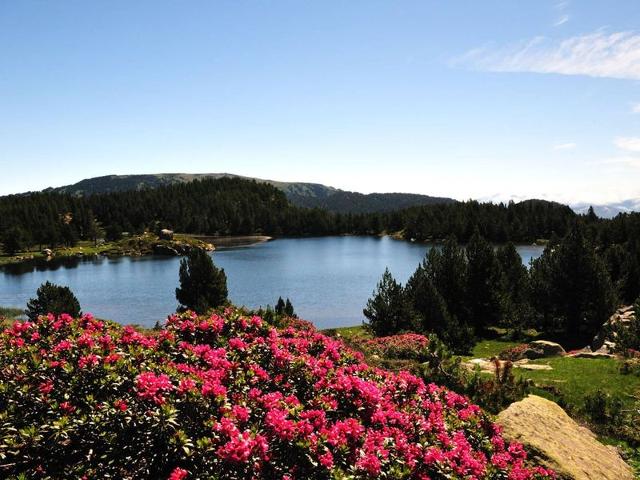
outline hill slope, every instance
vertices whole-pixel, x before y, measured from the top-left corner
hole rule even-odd
[[[270,184],[283,191],[294,205],[309,208],[324,208],[333,212],[354,213],[385,212],[415,206],[455,202],[455,200],[448,198],[406,193],[380,193],[364,194],[356,192],[349,192],[320,184],[299,182],[286,182],[258,179],[225,173],[188,174],[182,173],[167,173],[165,174],[113,175],[85,179],[75,184],[51,189],[50,191],[81,196],[86,195],[148,189],[191,182],[196,179],[230,177],[250,179]]]

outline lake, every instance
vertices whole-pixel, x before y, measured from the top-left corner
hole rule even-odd
[[[234,304],[255,307],[275,304],[279,296],[290,298],[299,316],[322,328],[358,325],[363,319],[362,310],[386,267],[390,269],[395,278],[403,283],[408,279],[431,246],[392,239],[388,237],[321,237],[298,239],[280,239],[248,246],[219,249],[213,253],[214,263],[225,269],[228,279],[229,297]],[[121,257],[112,259],[106,258],[53,260],[49,262],[9,267],[0,270],[0,305],[24,308],[28,299],[34,296],[39,285],[46,281],[69,286],[78,298],[84,311],[120,322],[151,326],[176,310],[175,289],[178,285],[179,257],[150,256],[137,258]],[[524,263],[541,255],[543,246],[517,246]]]

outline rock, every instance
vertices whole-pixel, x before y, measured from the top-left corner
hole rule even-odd
[[[481,358],[474,358],[462,364],[470,370],[474,370],[477,366],[481,372],[491,373],[495,373],[496,367],[496,362],[498,362],[502,370],[509,361],[501,360],[489,360]],[[540,364],[529,364],[529,359],[522,359],[512,363],[513,368],[519,368],[529,370],[554,370],[550,365]]]
[[[574,352],[568,355],[575,358],[584,358],[597,359],[614,358],[615,356],[609,353],[603,353],[599,351],[595,352],[583,350],[579,350],[581,351]]]
[[[545,357],[565,355],[566,353],[564,349],[560,344],[554,342],[542,340],[538,340],[530,342],[529,346],[537,350],[542,350],[544,358]]]
[[[51,257],[53,255],[53,251],[50,249],[48,248],[46,248],[42,250],[42,254],[48,257]]]
[[[522,350],[518,350],[517,355],[513,358],[514,360],[527,359],[531,360],[548,357],[564,355],[566,353],[562,346],[554,342],[542,340],[537,340],[530,343],[524,348]]]
[[[476,358],[468,361],[462,364],[471,370],[473,370],[477,367],[479,367],[481,371],[490,372],[495,371],[495,365],[490,361],[486,359],[480,358]]]
[[[174,236],[174,232],[172,230],[166,229],[162,229],[159,233],[159,238],[163,240],[173,240]]]
[[[505,439],[522,443],[533,452],[533,459],[543,465],[556,471],[560,478],[579,480],[632,480],[634,476],[632,470],[622,459],[614,447],[608,447],[600,443],[591,431],[579,425],[568,416],[563,409],[553,402],[534,395],[530,395],[521,401],[514,403],[498,415],[497,423],[503,426]]]
[[[623,306],[616,310],[616,311],[603,325],[599,333],[594,337],[590,346],[592,351],[598,351],[606,344],[607,340],[615,345],[615,332],[612,339],[611,328],[620,325],[626,325],[635,319],[635,311],[633,306]]]

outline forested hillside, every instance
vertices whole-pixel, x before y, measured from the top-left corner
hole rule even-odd
[[[434,197],[425,195],[402,193],[379,193],[365,194],[346,191],[316,183],[294,182],[285,182],[259,179],[224,173],[194,174],[169,173],[165,174],[111,175],[86,179],[71,185],[46,190],[57,193],[65,193],[79,196],[150,189],[187,183],[197,180],[226,178],[236,178],[269,184],[281,190],[294,205],[309,208],[321,208],[338,213],[361,213],[388,212],[414,206],[454,202],[452,198]]]
[[[541,238],[549,238],[553,233],[564,235],[576,216],[567,206],[541,201],[531,201],[514,204],[484,204],[472,201],[430,205],[385,213],[355,214],[341,214],[322,209],[301,208],[291,204],[282,191],[268,184],[236,178],[207,179],[157,188],[81,196],[49,192],[0,197],[0,233],[5,245],[13,243],[14,247],[42,245],[73,245],[78,239],[119,238],[123,232],[136,233],[167,228],[186,233],[217,235],[253,234],[282,235],[377,234],[385,232],[403,232],[407,239],[436,240],[454,234],[464,243],[476,228],[487,238],[495,242],[509,241],[528,242]]]

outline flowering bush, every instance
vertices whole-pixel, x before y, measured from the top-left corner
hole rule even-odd
[[[230,308],[204,318],[188,313],[170,316],[163,330],[145,333],[85,316],[77,320],[66,315],[41,317],[32,322],[17,322],[0,334],[0,477],[23,475],[30,478],[168,478],[174,480],[197,478],[236,479],[409,478],[422,480],[447,478],[519,480],[553,478],[553,474],[541,468],[526,466],[526,454],[519,444],[506,445],[499,430],[479,408],[460,395],[421,380],[405,372],[395,374],[366,366],[361,355],[310,327],[274,329],[257,317],[245,316],[240,310]]]
[[[517,361],[523,359],[530,348],[530,345],[525,343],[526,344],[520,344],[510,348],[500,353],[498,357],[502,360]]]
[[[426,357],[426,350],[429,344],[429,338],[423,335],[412,333],[401,334],[383,337],[378,337],[364,341],[359,346],[362,350],[368,354],[374,354],[384,358],[399,359],[406,359],[423,361]]]

